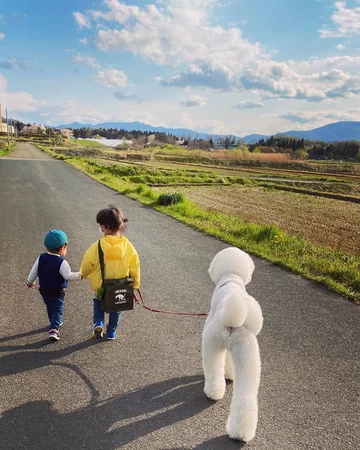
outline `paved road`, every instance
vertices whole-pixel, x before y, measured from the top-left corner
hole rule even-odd
[[[195,312],[207,310],[213,287],[207,275],[207,268],[214,254],[226,245],[102,186],[65,163],[45,158],[43,154],[28,146],[21,145],[12,156],[37,157],[41,159],[0,159],[0,208],[1,212],[0,243],[0,448],[6,450],[132,449],[141,450],[229,450],[242,448],[241,443],[231,441],[224,433],[232,389],[230,384],[225,399],[215,404],[204,397],[200,352],[203,319],[158,315],[142,310],[124,313],[117,341],[101,342],[90,340],[92,321],[92,297],[87,282],[73,282],[68,290],[62,338],[58,343],[48,343],[45,312],[38,294],[25,288],[24,281],[34,260],[43,249],[41,240],[49,228],[63,228],[69,235],[68,261],[74,270],[78,268],[83,252],[99,235],[95,215],[104,205],[115,203],[124,209],[129,219],[128,236],[139,251],[142,264],[142,289],[144,297],[153,307]],[[359,308],[317,284],[300,278],[256,258],[256,271],[248,291],[257,298],[263,309],[265,324],[259,339],[263,368],[259,398],[260,416],[257,437],[245,448],[260,450],[322,449],[327,450],[347,450],[359,448]]]
[[[44,152],[40,152],[36,147],[28,143],[19,143],[16,148],[16,151],[12,152],[7,159],[21,159],[42,160],[51,160],[50,156]]]

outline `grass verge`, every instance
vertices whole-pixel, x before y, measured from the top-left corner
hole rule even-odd
[[[61,154],[57,153],[52,150],[47,146],[38,144],[36,147],[43,151],[51,156],[56,159],[63,160],[71,159],[72,157],[65,156]]]
[[[0,157],[4,157],[9,155],[15,149],[16,143],[12,144],[11,143],[8,149],[7,145],[5,148],[1,148],[0,146]]]

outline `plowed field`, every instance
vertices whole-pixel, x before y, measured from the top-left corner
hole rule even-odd
[[[213,211],[217,211],[240,217],[248,222],[260,224],[273,224],[289,234],[301,236],[305,239],[316,244],[320,244],[354,254],[360,254],[360,204],[287,192],[277,191],[267,191],[260,188],[251,188],[239,186],[229,187],[217,187],[178,187],[175,191],[184,193],[187,198],[195,203]],[[169,192],[169,188],[163,188],[158,190]]]

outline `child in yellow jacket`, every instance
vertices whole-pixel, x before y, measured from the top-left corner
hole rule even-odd
[[[112,279],[129,277],[133,278],[133,285],[134,289],[139,289],[140,285],[140,262],[137,252],[132,244],[123,234],[127,220],[116,206],[111,205],[100,211],[96,217],[96,222],[100,225],[100,229],[103,234],[100,244],[104,254],[105,270],[105,279]],[[83,277],[89,279],[91,287],[95,294],[94,303],[94,337],[101,339],[104,335],[104,324],[105,312],[101,309],[100,292],[102,285],[102,280],[99,256],[98,251],[98,240],[85,252],[80,270]],[[112,340],[116,338],[116,332],[121,316],[121,312],[113,312],[109,314],[109,320],[106,329],[106,338]]]

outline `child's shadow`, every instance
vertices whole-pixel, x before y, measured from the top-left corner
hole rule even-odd
[[[77,411],[63,414],[53,409],[50,401],[34,401],[4,412],[0,418],[0,427],[1,445],[8,450],[35,449],[39,450],[52,448],[63,449],[80,449],[97,450],[101,448],[112,450],[119,448],[141,437],[194,416],[212,405],[202,392],[203,378],[198,376],[177,378],[153,384],[102,402],[95,400],[85,407]]]
[[[41,328],[29,331],[16,335],[12,335],[0,338],[0,343],[1,343],[22,338],[33,336],[39,334],[48,330],[48,328],[46,327],[42,327],[44,328]],[[3,348],[6,349],[6,347]]]

